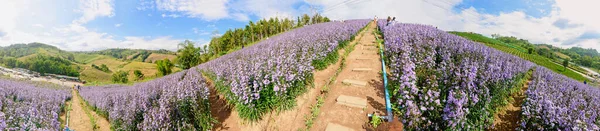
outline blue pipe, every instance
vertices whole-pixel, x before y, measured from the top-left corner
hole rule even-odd
[[[383,52],[383,48],[380,42],[378,42],[377,42],[380,49],[380,55],[382,64],[383,78],[383,83],[385,94],[386,107],[387,113],[388,122],[392,122],[393,120],[393,114],[392,112],[390,98],[387,86],[388,84],[387,80],[387,76],[385,64]],[[379,39],[375,33],[376,39],[378,41]]]

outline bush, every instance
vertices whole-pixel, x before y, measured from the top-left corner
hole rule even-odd
[[[174,66],[174,65],[170,60],[165,58],[164,60],[159,60],[156,62],[157,66],[158,74],[156,75],[164,76],[172,73],[172,69]]]
[[[94,68],[104,72],[108,72],[106,73],[110,72],[110,69],[104,64],[103,64],[100,66],[98,66],[94,64],[90,65]]]
[[[128,73],[124,71],[119,71],[115,72],[112,76],[112,81],[116,83],[127,83],[128,81]]]
[[[138,80],[143,79],[144,75],[140,70],[136,70],[135,69],[134,74]]]

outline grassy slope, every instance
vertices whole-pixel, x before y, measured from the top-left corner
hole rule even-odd
[[[159,60],[163,60],[163,59],[167,58],[172,61],[174,61],[175,60],[177,56],[175,55],[167,54],[153,53],[147,57],[145,61],[149,63],[153,63],[155,61]]]
[[[96,54],[80,53],[74,53],[75,62],[79,63],[86,64],[99,59],[105,58],[109,57],[107,56]]]
[[[569,56],[564,54],[560,52],[554,52],[554,54],[562,59],[570,59],[570,57]]]
[[[579,81],[583,81],[588,79],[579,74],[570,70],[565,70],[563,66],[554,63],[549,59],[545,57],[533,54],[527,54],[527,53],[499,41],[479,34],[462,32],[450,32],[450,33],[478,42],[483,43],[488,46],[502,51],[522,58],[526,60],[528,60],[538,65],[543,66],[556,72]]]
[[[156,64],[134,61],[124,61],[111,57],[105,56],[101,56],[100,58],[89,62],[89,64],[79,64],[82,68],[81,73],[81,78],[89,82],[89,85],[96,85],[113,84],[111,80],[113,73],[120,70],[128,72],[129,74],[128,78],[130,82],[126,84],[131,84],[137,82],[150,80],[156,78],[157,71]],[[91,64],[101,65],[102,64],[106,64],[112,72],[103,72],[91,67]],[[144,80],[136,80],[133,71],[136,70],[140,70],[144,75]],[[178,68],[174,68],[172,72],[177,72],[182,70]]]

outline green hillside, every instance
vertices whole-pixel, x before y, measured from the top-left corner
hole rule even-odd
[[[27,44],[15,44],[8,46],[4,47],[0,47],[0,56],[5,57],[11,57],[18,58],[28,56],[37,55],[41,55],[57,57],[64,59],[70,60],[74,60],[74,56],[73,53],[61,50],[58,48],[53,46],[40,43],[31,43]]]
[[[502,42],[502,41],[487,37],[480,34],[467,32],[448,32],[471,40],[478,42],[485,44],[485,45],[502,51],[522,58],[530,61],[538,65],[543,66],[556,72],[564,75],[579,81],[589,80],[583,76],[577,73],[570,70],[566,69],[561,65],[555,63],[550,59],[538,54],[533,54],[535,53],[529,54],[528,52],[521,49],[516,45]]]
[[[42,73],[47,73],[72,76],[78,77],[91,83],[98,84],[112,84],[111,79],[112,74],[117,71],[125,71],[129,73],[129,78],[131,82],[141,81],[155,78],[157,70],[156,65],[151,62],[164,59],[176,60],[176,53],[166,50],[121,49],[109,49],[97,51],[75,52],[65,51],[53,46],[40,43],[30,43],[28,44],[16,44],[4,47],[0,47],[0,64],[5,67],[14,68],[23,68]],[[133,80],[135,75],[133,73],[134,70],[139,70],[145,75],[144,79],[137,80]],[[93,67],[92,65],[100,66],[101,65],[106,65],[110,71],[105,72]],[[175,68],[174,71],[180,70],[179,68]]]

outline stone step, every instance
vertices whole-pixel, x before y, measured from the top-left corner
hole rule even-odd
[[[364,47],[376,47],[378,45],[374,44],[363,44]]]
[[[379,55],[375,52],[362,52],[362,54],[367,55]]]
[[[359,72],[368,72],[373,70],[370,68],[355,68],[353,69],[352,70],[352,71]]]
[[[368,50],[377,50],[378,48],[371,46],[364,46],[363,49]]]
[[[356,86],[363,87],[367,85],[367,82],[357,80],[345,79],[341,82],[344,84]]]
[[[354,131],[354,129],[349,128],[338,124],[332,123],[328,123],[325,131]]]
[[[342,95],[340,95],[336,100],[336,104],[339,104],[351,107],[362,108],[366,108],[367,106],[367,100],[362,98],[350,96]]]

